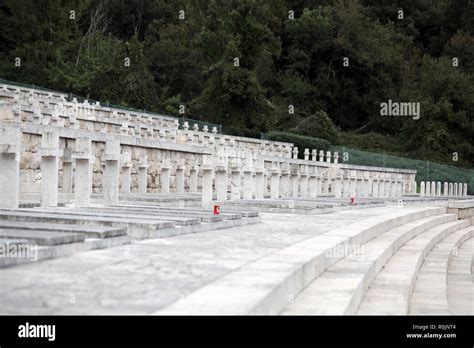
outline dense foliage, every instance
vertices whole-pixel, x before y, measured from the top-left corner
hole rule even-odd
[[[226,128],[254,132],[282,131],[326,139],[334,144],[354,146],[455,165],[472,167],[474,163],[474,0],[226,0],[39,0],[2,0],[0,4],[0,77],[70,92],[105,101],[179,116],[180,105],[185,105],[185,117],[222,124]],[[390,99],[402,102],[420,102],[421,118],[380,116],[380,104]],[[458,153],[458,162],[453,161],[453,152]],[[453,57],[458,59],[458,66],[453,66]]]
[[[332,144],[327,140],[295,134],[282,132],[276,132],[272,131],[272,132],[267,133],[265,138],[268,140],[278,141],[292,143],[299,149],[299,158],[304,158],[304,150],[309,148],[310,152],[314,149],[318,149],[318,156],[320,150],[328,151],[332,149]]]

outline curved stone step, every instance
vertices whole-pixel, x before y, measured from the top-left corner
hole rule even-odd
[[[412,296],[411,295],[409,314],[421,315],[432,314],[449,314],[447,295],[447,281],[448,267],[453,256],[457,254],[459,246],[474,236],[474,226],[473,226],[453,232],[435,246],[426,257],[418,274]]]
[[[411,296],[416,277],[424,258],[427,254],[435,245],[449,234],[469,226],[469,221],[463,220],[458,220],[440,225],[430,229],[413,238],[400,248],[385,265],[369,287],[358,309],[357,314],[387,314],[399,315],[408,314],[410,296]]]
[[[392,212],[367,219],[305,240],[254,261],[229,274],[214,281],[181,300],[174,303],[157,313],[160,314],[278,314],[288,303],[288,299],[298,293],[316,277],[343,257],[335,257],[329,253],[333,250],[349,244],[363,243],[391,229],[406,223],[430,216],[446,214],[446,208],[412,208],[400,207]]]
[[[450,314],[465,315],[474,315],[474,274],[473,270],[474,252],[474,238],[470,238],[459,247],[457,254],[453,255],[451,262],[448,269],[447,284],[447,293],[448,309]]]
[[[415,236],[429,229],[444,223],[457,220],[457,216],[453,214],[446,214],[438,216],[432,216],[405,224],[388,231],[360,246],[354,246],[359,255],[349,254],[317,278],[300,293],[293,302],[283,310],[281,314],[353,314],[357,309],[368,287],[383,266],[402,245]]]

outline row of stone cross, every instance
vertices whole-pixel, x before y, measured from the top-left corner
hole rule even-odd
[[[108,133],[112,133],[137,137],[150,138],[174,143],[178,141],[179,120],[169,117],[139,112],[119,110],[102,105],[98,102],[84,100],[81,104],[75,97],[70,102],[65,99],[65,94],[56,94],[39,91],[24,91],[17,88],[12,90],[4,84],[0,86],[0,94],[9,101],[15,119],[20,122],[26,117],[25,121],[38,124]],[[200,131],[198,123],[194,123],[191,131],[189,122],[185,121],[181,127],[186,139],[185,143],[196,145],[211,146],[217,147],[223,145],[232,146],[236,137],[219,135],[217,127],[213,126],[210,133],[208,125],[204,125]],[[259,150],[266,155],[275,155],[281,157],[298,158],[298,147],[290,148],[289,143],[282,143],[267,141],[260,141]],[[338,163],[338,155],[336,151],[332,157],[331,152],[320,150],[318,161],[330,163],[332,158],[333,163]],[[314,148],[311,153],[309,149],[305,149],[304,156],[305,160],[309,160],[310,155],[313,161],[317,161],[318,153]],[[245,138],[241,142],[245,147]],[[82,122],[86,120],[89,124]],[[217,137],[217,142],[213,139]]]
[[[13,91],[0,84],[0,107],[10,108],[16,121],[48,126],[87,130],[96,132],[117,134],[141,138],[150,138],[165,142],[176,143],[178,142],[201,146],[220,146],[224,143],[228,146],[236,145],[235,137],[230,136],[218,135],[218,131],[215,125],[210,133],[207,124],[200,129],[199,124],[195,122],[190,130],[189,122],[185,121],[180,131],[178,119],[160,115],[120,110],[104,106],[97,102],[91,102],[84,100],[81,104],[75,97],[71,102],[64,100],[65,96],[21,91],[17,88]],[[272,142],[262,141],[260,147],[269,153],[279,147],[288,148],[290,144],[278,145]],[[239,145],[245,147],[247,142],[243,141]],[[179,140],[180,134],[184,135],[184,140]]]
[[[414,193],[415,188],[414,175],[408,176],[403,173],[377,172],[369,170],[356,170],[341,168],[337,166],[324,166],[300,164],[296,159],[266,162],[272,166],[265,168],[265,160],[249,152],[242,162],[240,158],[217,157],[212,155],[203,155],[203,160],[200,166],[196,163],[185,169],[184,160],[180,160],[175,164],[176,182],[176,193],[186,192],[185,181],[185,171],[189,169],[189,181],[187,192],[193,193],[198,192],[199,168],[202,176],[201,189],[204,207],[210,204],[215,200],[220,201],[246,199],[312,198],[320,196],[349,197],[399,197],[407,193]],[[74,205],[79,206],[89,206],[91,198],[94,153],[91,139],[86,137],[75,138],[75,147],[73,151],[69,148],[61,149],[59,143],[59,133],[54,130],[43,132],[40,152],[41,158],[41,206],[58,206],[58,191],[59,159],[63,161],[63,192],[72,192],[72,177],[74,171]],[[102,182],[104,204],[118,204],[119,193],[129,193],[132,162],[128,152],[121,152],[121,142],[115,138],[106,141]],[[19,158],[21,154],[20,129],[17,123],[12,123],[10,127],[3,126],[1,137],[8,141],[1,146],[2,158],[2,207],[13,208],[18,206]],[[138,162],[138,193],[147,193],[148,162],[146,154],[142,153]],[[161,193],[170,193],[170,185],[172,165],[168,157],[161,162],[160,181]],[[421,183],[420,192],[422,196],[441,195],[441,182]],[[467,191],[467,184],[444,183],[444,195],[465,195]]]
[[[420,196],[424,197],[425,196],[431,197],[436,196],[467,196],[467,183],[452,183],[444,182],[442,191],[442,183],[438,181],[426,182],[422,181],[420,184]]]
[[[183,127],[182,127],[184,131],[188,131],[190,129],[189,122],[185,121],[184,123],[183,121]],[[192,130],[196,132],[200,131],[199,130],[199,124],[194,122]],[[208,133],[209,131],[209,129],[207,125],[203,125],[202,130],[203,133]],[[218,132],[218,130],[216,126],[213,126],[211,131],[213,134],[217,134]]]
[[[46,94],[21,94],[18,89],[11,93],[4,84],[1,90],[4,96],[12,96],[11,106],[14,116],[21,122],[21,112],[31,113],[31,123],[80,129],[79,120],[83,119],[96,122],[105,121],[119,122],[120,126],[116,133],[133,136],[155,138],[163,141],[176,142],[179,123],[177,119],[137,112],[119,111],[102,105],[98,102],[85,100],[81,103],[74,97],[71,102],[66,101],[63,96],[50,93]],[[217,126],[213,126],[210,133],[208,125],[203,125],[201,130],[198,123],[194,123],[191,130],[188,121],[184,121],[182,129],[187,137],[186,142],[191,144],[210,145],[222,145],[222,141],[229,142],[225,137],[220,137],[221,141],[214,142],[211,134],[217,137],[218,131]],[[319,161],[331,162],[331,152],[319,150]],[[305,149],[304,157],[308,161],[311,154],[312,161],[316,161],[318,153],[314,148],[310,155],[309,149]],[[281,151],[288,151],[287,156],[297,158],[299,149],[295,146],[292,150],[285,148]],[[89,130],[103,132],[110,132],[104,124],[100,127],[84,128]],[[271,142],[261,143],[261,149],[270,153],[268,146]],[[334,163],[338,163],[338,153],[335,152],[333,158]],[[159,128],[155,135],[154,127]],[[210,136],[205,137],[208,132]]]
[[[102,105],[98,102],[90,101],[86,99],[81,103],[74,97],[71,101],[67,101],[66,94],[56,94],[30,90],[29,92],[18,88],[13,88],[4,84],[0,84],[0,95],[9,99],[13,109],[14,115],[18,116],[21,109],[25,107],[33,113],[35,118],[42,118],[42,114],[50,115],[52,118],[52,122],[59,122],[60,116],[69,118],[71,123],[75,123],[77,116],[92,120],[102,118],[106,118],[113,120],[127,121],[133,123],[149,124],[157,127],[162,126],[178,129],[179,123],[177,119],[167,116],[153,114],[141,111],[130,111],[111,108],[106,105]]]
[[[415,182],[402,174],[384,173],[374,175],[368,171],[339,170],[335,167],[322,167],[306,165],[292,164],[285,162],[273,162],[272,168],[265,168],[262,161],[254,161],[253,167],[246,161],[243,165],[232,159],[227,164],[225,159],[205,156],[203,168],[203,205],[209,205],[214,197],[219,201],[246,199],[263,199],[269,197],[273,199],[286,198],[315,198],[319,196],[333,196],[337,198],[350,197],[399,197],[406,193],[412,193],[416,186]],[[212,185],[213,173],[215,181],[214,190]],[[227,194],[230,186],[230,196]]]
[[[146,137],[155,138],[164,141],[176,142],[178,127],[178,120],[167,117],[160,117],[143,113],[120,111],[101,106],[99,103],[89,103],[86,99],[83,103],[79,103],[75,97],[72,102],[59,99],[40,98],[31,94],[24,98],[20,98],[20,94],[17,90],[5,105],[5,107],[11,107],[15,120],[22,122],[24,117],[26,121],[31,123],[76,129],[82,129],[107,133],[105,132],[140,137]],[[9,96],[13,93],[0,90],[1,95],[5,97]],[[84,120],[91,124],[85,124]]]

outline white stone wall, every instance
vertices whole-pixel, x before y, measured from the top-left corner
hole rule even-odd
[[[290,143],[276,142],[217,134],[217,130],[201,129],[189,124],[179,130],[177,119],[163,116],[109,108],[91,103],[66,102],[63,94],[58,94],[0,85],[0,108],[10,110],[12,120],[20,125],[22,133],[21,168],[20,179],[22,193],[38,193],[40,189],[41,173],[41,135],[53,129],[59,133],[60,149],[75,148],[75,138],[86,137],[92,141],[92,193],[102,192],[106,142],[113,141],[120,142],[122,155],[127,152],[130,156],[130,192],[137,192],[141,162],[146,156],[147,166],[147,192],[162,192],[161,179],[163,163],[170,166],[170,192],[176,192],[177,164],[184,165],[184,188],[188,188],[191,167],[201,164],[203,155],[210,155],[213,168],[223,163],[227,167],[227,188],[231,191],[232,176],[235,184],[236,176],[231,174],[230,165],[234,165],[240,162],[240,187],[244,184],[242,171],[244,165],[252,171],[252,179],[264,180],[259,190],[266,196],[271,189],[270,173],[283,164],[290,167],[291,191],[295,191],[295,180],[302,178],[304,195],[309,194],[306,187],[308,178],[318,176],[319,193],[326,194],[343,191],[367,197],[380,191],[378,196],[393,196],[415,192],[414,181],[415,171],[350,165],[338,163],[338,155],[316,149],[297,149]],[[62,158],[59,162],[59,188],[62,189]],[[198,192],[202,181],[202,171],[198,170]],[[304,152],[305,160],[297,159],[298,152]],[[121,171],[123,162],[118,165]]]

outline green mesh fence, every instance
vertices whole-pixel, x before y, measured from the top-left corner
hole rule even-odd
[[[378,153],[369,152],[340,146],[332,146],[330,150],[339,152],[339,158],[341,163],[392,168],[409,169],[417,170],[416,180],[418,183],[422,181],[432,181],[466,183],[468,184],[468,193],[474,194],[474,169],[470,169],[451,166],[423,160],[419,160]]]
[[[468,184],[468,192],[474,195],[474,169],[469,169],[446,165],[423,160],[419,160],[378,153],[370,152],[342,146],[335,146],[326,140],[317,138],[282,132],[271,132],[263,135],[262,139],[289,142],[298,147],[299,151],[299,158],[303,158],[305,148],[329,151],[333,153],[337,151],[339,155],[339,162],[349,164],[379,167],[406,169],[417,170],[416,180],[418,183],[422,181],[432,181],[466,183]]]
[[[226,125],[222,126],[222,132],[225,134],[234,136],[250,138],[257,139],[265,139],[264,137],[264,133],[258,131],[246,129],[244,128],[233,128]]]

